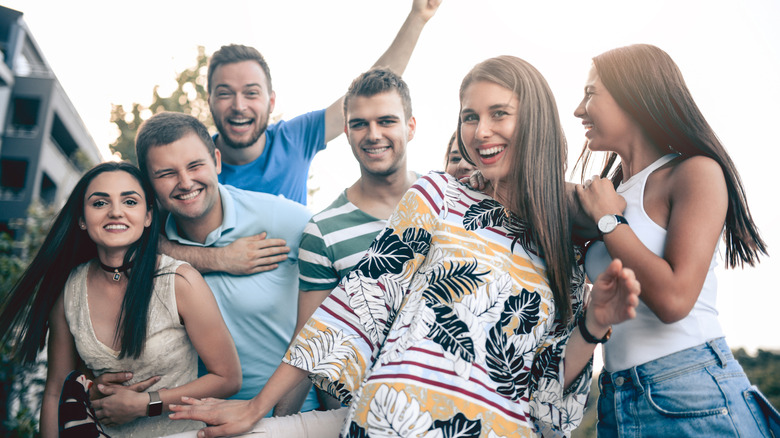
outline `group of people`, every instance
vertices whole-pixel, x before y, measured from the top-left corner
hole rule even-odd
[[[605,360],[600,379],[598,436],[768,436],[777,429],[778,414],[749,382],[731,354],[717,320],[715,267],[723,237],[727,267],[755,264],[768,251],[751,217],[737,169],[692,99],[676,64],[658,47],[634,44],[595,56],[576,115],[584,122],[586,142],[580,161],[582,184],[566,182],[566,143],[552,91],[536,68],[515,56],[499,56],[477,64],[461,81],[457,129],[446,146],[445,171],[420,174],[407,170],[406,149],[416,130],[409,89],[401,77],[426,22],[435,14],[441,0],[414,0],[412,10],[389,49],[328,108],[268,125],[275,101],[269,67],[255,48],[229,44],[212,55],[208,69],[209,106],[218,132],[212,137],[197,119],[181,113],[160,112],[143,123],[136,137],[137,165],[105,162],[88,171],[76,185],[35,259],[1,305],[0,328],[3,340],[14,339],[16,357],[31,363],[46,344],[49,370],[41,410],[41,436],[161,436],[199,429],[198,437],[232,436],[301,412],[301,422],[318,421],[305,412],[332,409],[342,437],[386,436],[471,437],[565,436],[579,425],[589,396],[594,348],[603,343]],[[305,206],[307,172],[313,156],[344,131],[360,169],[360,178],[323,211],[312,215]],[[607,152],[600,174],[587,178],[592,153]]]

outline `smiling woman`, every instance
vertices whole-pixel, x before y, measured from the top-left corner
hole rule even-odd
[[[200,274],[187,264],[157,253],[159,230],[158,215],[152,189],[135,166],[125,163],[103,163],[88,171],[76,185],[40,250],[20,280],[8,294],[0,309],[0,333],[4,342],[13,339],[17,346],[15,355],[26,364],[34,361],[48,334],[48,371],[41,412],[41,433],[43,437],[87,436],[87,430],[103,427],[114,438],[136,433],[143,436],[167,434],[197,428],[199,423],[175,423],[160,415],[169,404],[184,394],[200,393],[204,396],[229,396],[240,387],[241,375],[236,350],[211,293]],[[77,367],[81,361],[106,386],[97,394],[91,421],[68,423],[68,419],[88,418],[88,402],[74,408],[72,400],[57,417],[61,390],[69,372]],[[210,372],[198,379],[196,361],[199,355]],[[72,397],[75,382],[85,379],[68,379],[67,394]],[[133,373],[126,386],[118,385],[129,378],[108,375],[129,372]],[[197,324],[186,324],[197,317]]]

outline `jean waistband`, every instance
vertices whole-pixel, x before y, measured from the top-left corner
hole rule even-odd
[[[698,345],[625,370],[609,373],[605,368],[599,376],[599,386],[602,391],[606,387],[623,387],[628,383],[638,386],[642,383],[660,381],[691,370],[716,365],[724,368],[729,360],[733,360],[733,356],[724,338],[717,338]]]

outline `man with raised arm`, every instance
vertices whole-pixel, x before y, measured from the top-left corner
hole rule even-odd
[[[287,121],[278,122],[269,126],[268,122],[276,100],[268,66],[260,53],[254,48],[237,45],[224,46],[212,55],[208,70],[209,107],[219,132],[215,137],[215,143],[223,158],[223,169],[219,182],[244,189],[282,195],[302,204],[306,204],[308,169],[314,155],[325,147],[327,143],[343,132],[344,118],[342,111],[343,96],[324,109],[305,114]],[[276,268],[287,256],[290,247],[278,236],[265,233],[239,240],[229,247],[203,252],[163,242],[162,252],[191,263],[201,272],[221,271],[239,275],[254,273]],[[413,0],[411,11],[391,44],[373,65],[388,68],[399,75],[404,72],[423,28],[439,7],[441,0]]]

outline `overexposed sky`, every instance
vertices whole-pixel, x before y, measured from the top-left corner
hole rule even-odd
[[[555,93],[569,143],[571,162],[578,155],[584,140],[582,125],[571,115],[580,99],[591,57],[612,48],[633,43],[652,43],[667,51],[677,61],[700,108],[728,149],[741,173],[753,214],[774,258],[765,259],[758,268],[719,272],[721,322],[732,347],[780,349],[780,324],[777,315],[780,304],[780,286],[772,274],[780,272],[780,209],[776,174],[780,145],[777,127],[780,122],[780,2],[769,0],[710,0],[606,1],[446,0],[425,30],[404,76],[410,87],[418,129],[409,151],[409,167],[420,172],[442,168],[445,145],[455,127],[458,108],[457,90],[464,74],[477,62],[503,53],[522,57],[536,66],[546,77]],[[286,0],[159,1],[109,2],[101,0],[3,0],[3,5],[20,11],[54,71],[104,155],[117,133],[109,121],[111,104],[150,103],[154,85],[160,85],[163,96],[173,88],[176,73],[193,65],[199,44],[210,54],[225,43],[241,43],[256,46],[269,62],[277,98],[276,110],[286,119],[305,112],[326,107],[344,92],[354,76],[369,68],[392,40],[408,12],[412,1],[348,0]],[[313,185],[320,188],[309,205],[314,211],[322,209],[360,174],[342,135],[317,156],[312,167]]]

